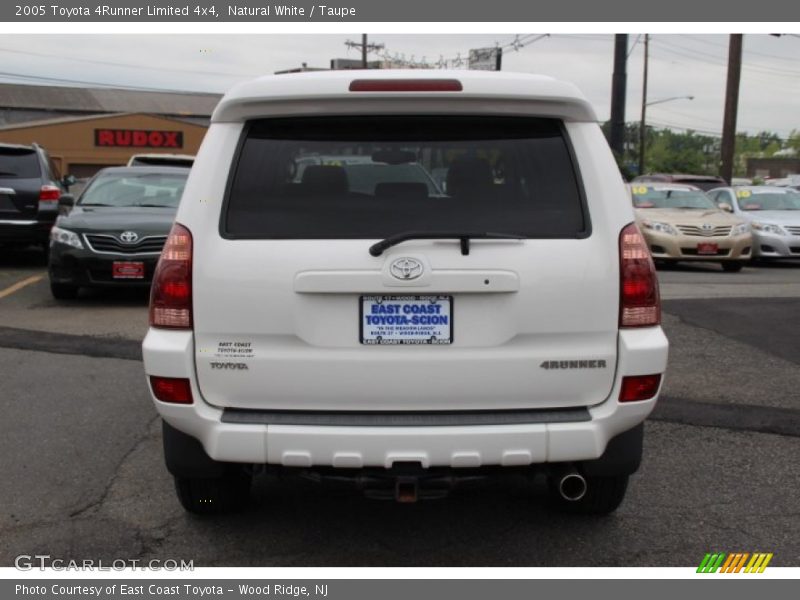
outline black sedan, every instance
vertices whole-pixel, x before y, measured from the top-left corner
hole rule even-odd
[[[158,167],[115,167],[101,170],[87,185],[77,202],[71,196],[62,196],[59,207],[70,212],[59,217],[51,231],[49,266],[50,285],[53,296],[58,299],[75,299],[80,287],[132,286],[149,286],[157,261],[170,229],[190,170],[186,168]]]

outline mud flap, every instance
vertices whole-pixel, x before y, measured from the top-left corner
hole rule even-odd
[[[604,477],[622,475],[629,475],[637,471],[641,462],[643,443],[644,424],[642,423],[637,426],[616,436],[610,440],[603,455],[598,459],[580,462],[582,472],[587,476],[599,476]]]

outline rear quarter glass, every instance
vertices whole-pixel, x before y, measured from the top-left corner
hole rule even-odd
[[[580,238],[589,236],[590,225],[580,178],[570,143],[560,120],[547,118],[460,116],[383,116],[259,119],[247,123],[234,158],[220,222],[221,236],[236,239],[374,239],[409,230],[453,230],[512,233],[532,238]]]

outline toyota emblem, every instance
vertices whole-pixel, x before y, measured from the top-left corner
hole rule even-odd
[[[423,272],[423,266],[421,262],[412,258],[405,257],[394,260],[390,266],[390,272],[395,278],[403,280],[412,280],[421,276]]]
[[[702,229],[705,231],[710,231],[712,230],[714,226],[713,225],[708,223],[704,223],[703,225],[702,223]]]
[[[120,236],[121,241],[128,244],[132,244],[136,242],[139,238],[138,233],[131,231],[124,231]]]

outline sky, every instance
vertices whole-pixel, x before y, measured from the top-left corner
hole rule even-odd
[[[361,34],[270,34],[156,35],[134,34],[100,35],[7,34],[0,37],[0,82],[97,86],[119,86],[153,89],[224,92],[237,82],[306,64],[310,67],[328,67],[331,58],[360,58],[360,51],[346,47],[346,40],[361,41]],[[370,34],[368,42],[385,45],[380,54],[429,63],[466,57],[471,47],[512,46],[504,52],[503,70],[549,75],[575,83],[586,94],[601,120],[609,119],[614,36],[586,34],[556,34],[540,37],[530,32],[518,34]],[[717,134],[721,132],[726,76],[728,35],[675,34],[651,35],[648,89],[648,103],[674,97],[678,99],[647,106],[647,124]],[[744,44],[743,67],[740,90],[738,129],[752,134],[766,129],[785,138],[800,126],[800,34],[778,36],[746,34]],[[626,121],[639,121],[642,97],[643,35],[629,34]],[[530,42],[514,49],[514,41]]]

